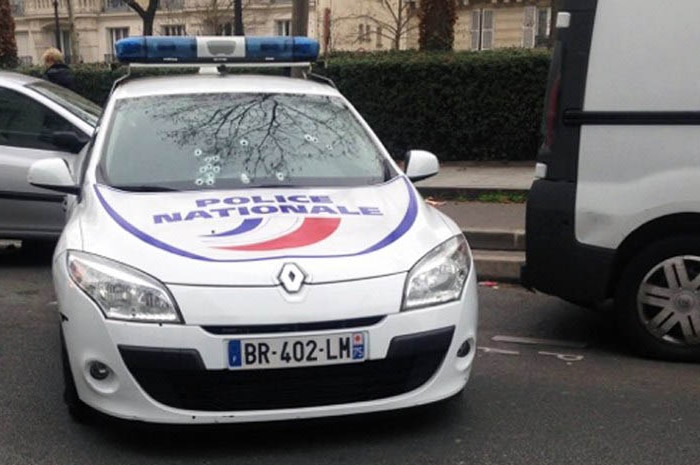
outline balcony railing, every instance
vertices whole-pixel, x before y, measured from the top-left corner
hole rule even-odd
[[[50,16],[54,14],[53,0],[20,0],[23,4],[24,16]],[[98,13],[104,10],[104,0],[73,0],[72,4],[74,13]],[[67,9],[65,0],[58,0],[58,7],[59,15],[63,16],[67,15]]]
[[[127,4],[121,0],[105,0],[105,12],[126,11],[130,9]]]
[[[179,10],[184,9],[185,5],[185,0],[159,0],[159,9],[166,10]]]

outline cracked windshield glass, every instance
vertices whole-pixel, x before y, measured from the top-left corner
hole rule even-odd
[[[229,189],[253,187],[354,186],[378,184],[394,175],[372,139],[341,99],[325,96],[282,94],[186,94],[125,99],[118,101],[108,145],[100,167],[102,180],[117,188],[141,190],[171,190]]]

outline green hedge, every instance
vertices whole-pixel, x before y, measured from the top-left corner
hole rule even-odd
[[[341,91],[367,120],[392,154],[401,155],[408,149],[424,149],[434,152],[442,161],[463,160],[530,160],[535,158],[540,138],[539,130],[549,59],[548,52],[520,49],[510,49],[486,52],[425,53],[415,52],[348,54],[335,55],[316,68],[316,72],[330,77]],[[105,102],[113,81],[124,74],[123,68],[113,69],[106,65],[81,65],[74,67],[79,93],[100,104]],[[27,71],[37,75],[40,71],[35,68]]]
[[[382,55],[343,56],[330,60],[326,73],[364,116],[392,153],[399,154],[411,147],[432,151],[442,160],[529,160],[535,158],[540,138],[539,131],[550,54],[540,51],[508,49],[490,52],[432,53],[405,52]]]

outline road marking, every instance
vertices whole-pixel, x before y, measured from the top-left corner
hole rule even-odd
[[[531,345],[543,345],[568,348],[584,348],[588,346],[587,342],[568,341],[564,340],[549,339],[525,337],[499,335],[491,337],[493,341],[500,342],[513,343]]]
[[[551,356],[555,357],[560,360],[567,362],[575,362],[582,361],[585,357],[581,355],[567,354],[556,353],[543,351],[539,351],[538,354],[547,356]]]
[[[482,351],[485,353],[490,353],[506,355],[520,355],[520,352],[516,351],[506,350],[494,348],[478,346],[477,349]]]

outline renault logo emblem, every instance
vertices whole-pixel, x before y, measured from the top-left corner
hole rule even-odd
[[[279,281],[288,293],[296,293],[300,291],[307,277],[301,268],[295,264],[291,263],[287,263],[282,268],[278,276]]]

